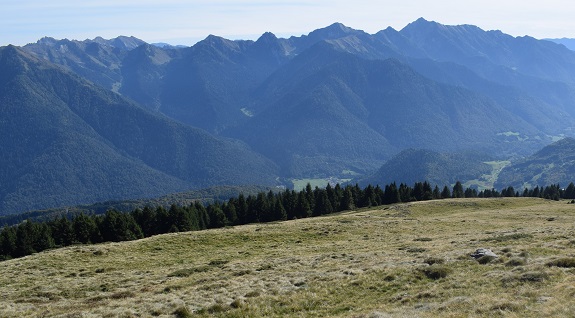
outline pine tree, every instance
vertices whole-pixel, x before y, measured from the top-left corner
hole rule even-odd
[[[153,232],[156,234],[160,234],[167,233],[171,227],[172,223],[171,225],[170,215],[167,209],[162,206],[158,206],[155,211],[155,215],[154,228]]]
[[[305,192],[301,190],[298,194],[296,210],[296,218],[304,218],[308,217],[312,215],[312,211]]]
[[[260,192],[257,196],[255,202],[254,209],[252,212],[252,216],[249,220],[249,223],[256,223],[261,221],[264,222],[270,222],[270,204],[268,198],[264,193]]]
[[[5,226],[0,233],[0,259],[7,259],[15,256],[16,244],[16,228],[12,226],[11,227]]]
[[[63,216],[55,220],[50,223],[52,228],[53,236],[54,241],[56,245],[61,246],[68,246],[77,240],[76,239],[72,222],[69,221],[67,217]]]
[[[199,230],[207,229],[209,227],[210,223],[210,218],[205,207],[198,201],[194,202],[194,207],[197,212],[198,218],[198,222]]]
[[[282,221],[287,220],[287,213],[283,205],[281,200],[277,200],[275,201],[275,205],[273,208],[274,214],[274,218],[272,218],[276,221]]]
[[[464,192],[463,187],[460,181],[457,181],[454,186],[453,188],[452,197],[455,198],[463,198],[464,196]]]
[[[132,240],[143,238],[143,232],[130,213],[121,213],[115,210],[110,210],[106,212],[100,225],[100,230],[104,241],[111,241],[116,242]],[[168,228],[162,233],[167,233],[169,226]]]
[[[73,227],[75,237],[77,241],[84,244],[97,243],[101,241],[99,230],[93,218],[89,217],[82,213],[78,215],[73,219],[72,224],[72,229]]]
[[[191,216],[184,208],[179,206],[175,204],[172,204],[168,212],[169,216],[170,230],[168,231],[173,232],[176,228],[178,232],[181,231],[183,232],[190,231],[194,228],[192,222]]]
[[[227,220],[224,213],[219,205],[220,204],[215,203],[208,206],[207,211],[210,219],[209,228],[220,228],[225,226],[228,221]]]
[[[412,201],[412,189],[408,186],[405,184],[401,183],[398,190],[400,198],[400,202],[408,202]]]
[[[330,202],[326,191],[325,190],[317,189],[316,187],[316,190],[314,194],[314,196],[316,200],[315,205],[315,209],[313,212],[313,216],[319,216],[321,215],[333,213],[333,207],[332,207]]]
[[[282,199],[283,205],[286,211],[288,219],[292,219],[296,217],[297,195],[295,191],[286,189],[282,196]]]
[[[416,182],[414,185],[412,193],[413,198],[418,201],[419,201],[423,200],[424,192],[423,183],[419,182]]]
[[[247,217],[248,211],[248,205],[244,196],[241,192],[238,197],[237,203],[236,206],[236,212],[238,219],[237,223],[240,224],[244,224],[248,223],[247,219],[249,218]]]
[[[222,208],[228,222],[227,226],[228,225],[237,225],[238,223],[238,217],[236,211],[236,206],[235,201],[237,200],[233,198],[228,201],[228,203],[223,205]]]
[[[142,210],[138,209],[132,210],[132,215],[142,230],[145,237],[149,237],[153,235],[158,234],[157,219],[156,210],[149,206],[145,206]]]
[[[306,187],[305,188],[306,201],[307,201],[309,205],[310,211],[313,211],[315,202],[314,193],[313,191],[310,183],[307,183]]]
[[[476,189],[466,188],[465,193],[464,191],[465,198],[472,198],[477,197],[477,191]]]
[[[14,253],[11,255],[14,257],[20,257],[32,254],[36,252],[33,247],[34,240],[36,236],[35,228],[31,221],[26,221],[16,227],[16,237]]]
[[[395,182],[385,186],[383,204],[391,204],[396,203],[401,201],[399,193],[397,186]]]
[[[564,198],[567,199],[575,199],[575,186],[573,182],[571,182],[566,189],[564,194]]]
[[[442,199],[451,198],[451,192],[447,186],[444,186],[444,187],[441,193],[441,197]]]
[[[343,190],[343,194],[341,200],[340,207],[340,211],[352,210],[355,208],[354,201],[353,193],[350,187],[348,186]]]
[[[328,183],[325,190],[329,201],[331,206],[333,209],[337,209],[339,206],[339,202],[341,201],[337,197],[335,189]]]
[[[438,186],[436,185],[434,189],[433,188],[432,197],[434,199],[441,199],[441,193]]]
[[[33,249],[38,252],[46,250],[54,247],[55,245],[51,230],[47,223],[34,223],[35,231],[36,234],[34,238],[33,244]]]

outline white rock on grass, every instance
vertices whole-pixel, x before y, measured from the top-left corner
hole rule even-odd
[[[470,256],[476,259],[478,259],[485,256],[496,258],[498,258],[498,255],[493,252],[492,250],[483,248],[478,248],[474,253],[470,254]]]

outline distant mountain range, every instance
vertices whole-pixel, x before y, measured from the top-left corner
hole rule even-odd
[[[421,149],[408,149],[399,153],[384,164],[377,172],[370,176],[361,180],[360,184],[376,184],[385,185],[393,182],[406,184],[410,186],[418,182],[427,181],[433,186],[438,185],[441,189],[444,185],[450,187],[458,181],[464,181],[476,179],[480,179],[483,175],[488,175],[492,173],[492,167],[486,163],[493,159],[484,154],[472,152],[466,153],[441,153],[433,151]]]
[[[143,198],[208,186],[258,184],[268,186],[284,186],[290,178],[321,178],[354,174],[363,179],[378,171],[389,174],[383,165],[389,160],[408,149],[425,149],[438,154],[475,154],[476,158],[510,159],[527,157],[561,137],[574,136],[575,110],[575,53],[561,44],[529,37],[513,37],[498,31],[485,31],[473,25],[447,26],[421,18],[398,31],[389,27],[373,35],[336,23],[303,36],[281,39],[268,32],[255,41],[233,41],[212,35],[190,47],[149,44],[133,37],[77,41],[45,38],[23,47],[0,47],[0,205],[0,214],[122,198]],[[432,155],[439,160],[463,159],[480,167],[462,169],[482,172],[481,161]],[[454,171],[445,170],[437,182],[451,182]],[[402,164],[386,163],[397,171]]]
[[[3,117],[0,127],[0,142],[2,149],[0,157],[0,211],[19,211],[65,205],[131,197],[150,197],[188,189],[221,184],[275,184],[277,167],[274,163],[253,152],[240,142],[216,137],[202,130],[177,123],[159,114],[148,111],[117,94],[103,89],[56,66],[31,55],[16,47],[0,47],[0,107]]]
[[[571,50],[575,50],[575,39],[567,38],[558,38],[554,39],[544,39],[553,42],[564,45],[566,47]]]
[[[517,189],[530,188],[554,184],[558,184],[563,187],[567,187],[570,182],[575,182],[575,139],[571,138],[566,138],[545,147],[529,157],[516,161],[502,170],[495,185],[497,187],[513,186]]]

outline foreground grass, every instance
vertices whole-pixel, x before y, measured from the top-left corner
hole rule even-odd
[[[532,198],[504,198],[498,199],[469,199],[420,202],[338,214],[325,217],[196,232],[163,235],[131,242],[69,247],[0,263],[0,317],[201,317],[205,316],[240,317],[327,317],[460,317],[464,316],[547,317],[570,317],[575,310],[575,267],[575,223],[575,205]],[[468,256],[479,247],[490,248],[501,257],[482,265]]]

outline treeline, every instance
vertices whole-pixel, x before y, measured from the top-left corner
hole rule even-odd
[[[538,197],[549,199],[575,199],[575,187],[572,182],[566,189],[561,189],[559,185],[524,190],[520,193],[511,187],[499,191],[489,190],[464,189],[461,183],[457,182],[453,188],[445,186],[441,189],[437,186],[433,187],[427,182],[418,182],[412,187],[402,183],[398,186],[394,183],[382,187],[369,185],[362,189],[357,185],[343,187],[338,184],[333,187],[329,183],[325,189],[318,188],[312,189],[309,183],[303,191],[286,190],[281,192],[261,192],[256,195],[245,196],[241,194],[222,203],[218,202],[206,205],[196,202],[186,206],[171,205],[169,209],[162,206],[154,208],[149,206],[126,213],[110,210],[101,215],[78,214],[70,218],[62,216],[53,220],[41,222],[26,221],[17,225],[3,227],[0,233],[0,260],[25,256],[48,249],[78,244],[90,244],[133,240],[170,232],[193,231],[252,223],[277,221],[318,216],[346,210],[404,202],[451,198],[478,197],[511,197],[515,196]]]

